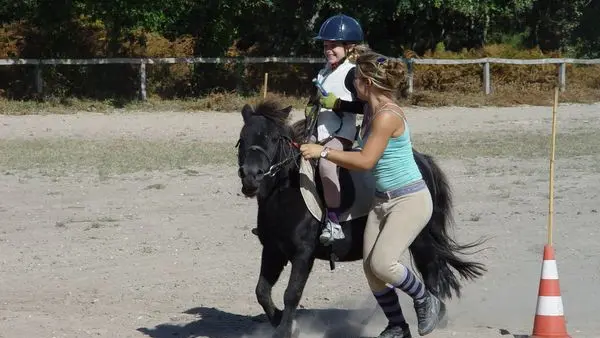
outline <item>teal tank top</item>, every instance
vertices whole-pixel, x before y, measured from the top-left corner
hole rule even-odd
[[[372,172],[376,180],[376,189],[380,192],[384,192],[405,186],[423,178],[413,157],[412,144],[410,137],[410,132],[408,124],[405,119],[405,129],[402,135],[390,138],[386,147],[382,155],[372,170]],[[358,145],[362,148],[367,141],[369,131],[367,130],[363,138],[360,134],[358,137]]]

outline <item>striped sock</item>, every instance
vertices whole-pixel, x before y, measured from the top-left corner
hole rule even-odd
[[[405,273],[403,277],[399,282],[393,285],[403,291],[415,300],[423,299],[425,295],[425,287],[423,283],[406,267],[404,267]]]
[[[373,292],[374,295],[380,307],[381,307],[389,322],[394,325],[399,325],[405,323],[405,319],[403,315],[398,296],[393,288],[387,288],[383,291],[379,292]]]

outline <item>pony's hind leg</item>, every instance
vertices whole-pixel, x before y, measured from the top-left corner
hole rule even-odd
[[[281,252],[264,247],[262,251],[261,264],[259,279],[255,290],[258,302],[262,307],[272,326],[278,326],[281,320],[282,311],[278,309],[273,302],[272,297],[272,289],[279,278],[287,262],[284,255]]]
[[[314,262],[314,256],[308,252],[300,252],[292,261],[292,267],[288,284],[284,294],[284,305],[285,305],[281,322],[273,336],[273,338],[287,338],[292,337],[292,326],[300,300]]]

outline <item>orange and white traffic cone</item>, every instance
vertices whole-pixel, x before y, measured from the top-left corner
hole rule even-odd
[[[553,247],[550,245],[545,245],[543,259],[536,311],[534,322],[533,333],[531,338],[572,338],[567,334],[562,300],[559,283],[558,272]]]

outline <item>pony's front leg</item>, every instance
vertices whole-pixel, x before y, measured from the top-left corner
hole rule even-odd
[[[264,247],[262,251],[260,273],[258,282],[256,288],[256,296],[259,303],[262,307],[271,325],[275,327],[278,326],[281,321],[282,312],[274,305],[272,298],[272,289],[284,268],[287,261],[284,256],[279,250],[266,247]]]
[[[292,326],[301,297],[314,262],[314,258],[311,252],[304,252],[297,255],[292,261],[292,267],[289,282],[284,294],[284,309],[282,319],[273,336],[273,338],[290,338],[292,334]]]

